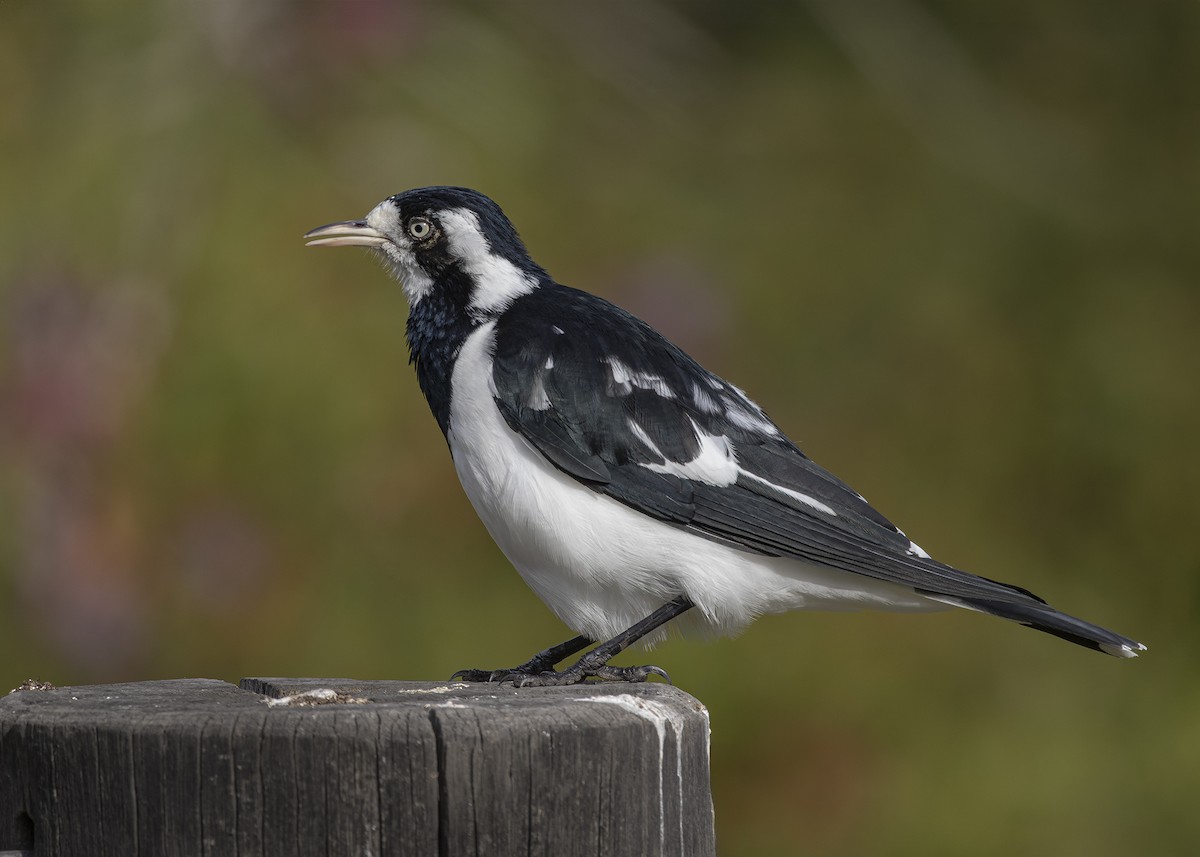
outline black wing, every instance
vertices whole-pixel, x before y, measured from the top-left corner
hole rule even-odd
[[[909,587],[947,601],[1015,619],[1091,647],[1124,646],[1133,642],[1057,612],[1027,590],[970,574],[931,559],[846,484],[810,460],[739,389],[714,376],[640,320],[600,298],[566,287],[549,285],[520,298],[497,320],[493,373],[497,405],[507,422],[558,468],[589,487],[643,513],[745,550],[771,556],[791,557]],[[722,463],[720,450],[728,450],[730,460]]]

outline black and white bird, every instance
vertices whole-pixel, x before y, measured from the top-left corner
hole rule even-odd
[[[492,537],[531,588],[564,623],[580,635],[512,669],[460,671],[455,677],[530,685],[571,684],[588,678],[640,680],[663,671],[653,666],[611,667],[610,657],[680,616],[683,628],[719,634],[736,633],[761,614],[800,609],[923,611],[960,607],[1008,619],[1115,656],[1132,657],[1146,648],[1136,641],[1055,610],[1025,589],[966,573],[934,559],[844,482],[810,460],[742,390],[707,370],[643,321],[600,297],[558,283],[530,257],[512,224],[496,203],[473,189],[431,186],[400,193],[381,202],[361,220],[329,224],[307,232],[308,245],[371,247],[400,281],[408,302],[407,341],[422,391],[447,441],[461,485]],[[554,665],[597,642],[601,643],[561,672]]]

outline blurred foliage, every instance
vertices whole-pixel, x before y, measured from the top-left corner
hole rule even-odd
[[[538,259],[561,279],[611,297],[659,325],[710,366],[746,387],[816,459],[841,474],[941,559],[1037,590],[1059,606],[1147,641],[1148,656],[1125,664],[977,615],[796,614],[764,619],[737,641],[669,641],[653,657],[711,709],[717,828],[723,854],[1163,854],[1188,852],[1200,837],[1200,709],[1197,548],[1200,225],[1200,12],[1193,2],[814,0],[793,5],[645,0],[601,4],[227,1],[54,4],[0,0],[0,652],[0,687],[34,676],[62,684],[188,676],[297,675],[439,678],[460,667],[511,663],[568,634],[519,581],[472,514],[406,362],[403,296],[365,254],[304,250],[299,235],[316,224],[361,215],[384,196],[415,185],[462,183],[494,195],[517,223]]]

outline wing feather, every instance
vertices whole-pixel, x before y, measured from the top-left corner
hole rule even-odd
[[[952,598],[1041,603],[1039,599],[1022,589],[979,577],[916,554],[909,539],[849,486],[807,458],[739,389],[712,375],[638,319],[597,297],[564,288],[540,289],[518,299],[497,322],[493,370],[496,403],[508,424],[562,472],[638,511],[712,539],[764,555],[790,557]],[[734,453],[740,476],[724,485],[666,473],[676,464],[680,469],[702,452],[698,431],[725,440]]]

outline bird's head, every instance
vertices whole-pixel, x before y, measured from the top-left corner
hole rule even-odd
[[[531,260],[513,225],[495,202],[475,190],[457,187],[428,187],[401,192],[382,201],[361,220],[337,222],[313,229],[305,235],[308,246],[366,246],[376,251],[399,280],[412,308],[434,293],[458,308],[480,318],[498,313],[519,296],[535,289],[548,275]]]

